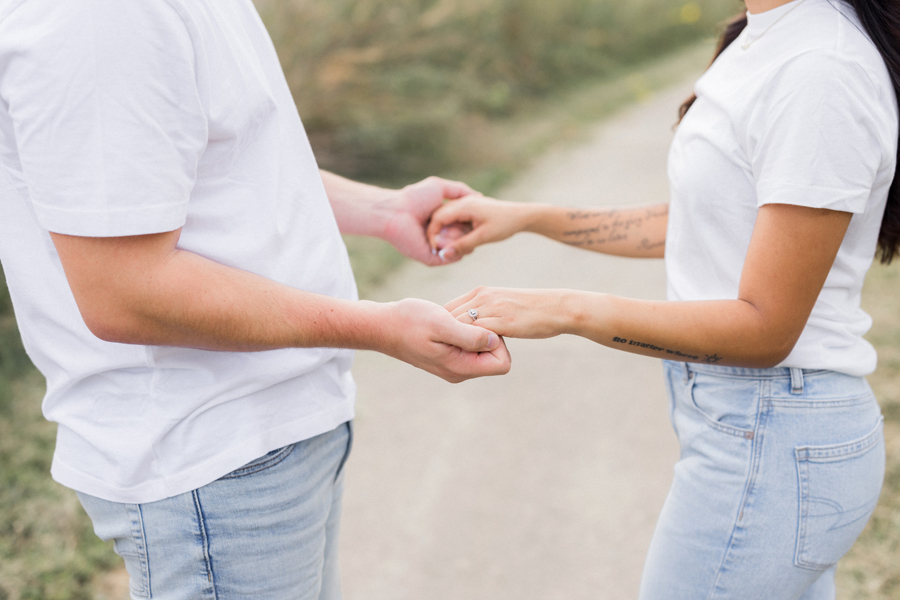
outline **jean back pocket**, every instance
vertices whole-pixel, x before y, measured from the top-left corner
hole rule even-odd
[[[801,446],[795,448],[800,496],[798,539],[794,563],[799,567],[815,570],[824,570],[836,563],[851,547],[869,519],[878,500],[883,482],[885,463],[883,420],[880,418],[875,428],[864,437],[847,443],[823,446]]]

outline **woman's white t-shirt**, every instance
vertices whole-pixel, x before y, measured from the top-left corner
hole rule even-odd
[[[683,301],[735,299],[744,262],[759,207],[768,204],[789,204],[854,213],[849,228],[808,322],[793,351],[779,366],[833,370],[859,376],[873,372],[877,358],[874,348],[862,336],[871,328],[871,319],[860,307],[860,295],[866,273],[873,260],[885,203],[896,165],[898,134],[898,108],[890,77],[880,54],[865,33],[852,8],[839,0],[796,0],[773,10],[748,16],[748,26],[695,84],[697,98],[678,128],[669,157],[671,200],[666,249],[669,300]]]
[[[92,335],[81,318],[48,231],[79,236],[100,237],[158,233],[182,228],[179,248],[302,290],[348,299],[357,298],[350,265],[311,150],[273,46],[251,0],[0,0],[0,253],[26,349],[47,380],[44,416],[60,425],[51,474],[70,488],[118,502],[149,502],[195,489],[278,447],[323,433],[352,418],[355,388],[350,372],[352,351],[315,348],[242,353],[106,343]]]

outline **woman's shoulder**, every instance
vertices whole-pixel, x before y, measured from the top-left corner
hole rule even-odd
[[[816,72],[820,71],[836,75],[848,72],[864,73],[878,86],[891,86],[890,77],[881,54],[870,38],[852,6],[845,0],[804,0],[810,3],[803,16],[802,23],[794,30],[790,44],[783,47],[780,60],[774,65],[778,70],[802,68]]]

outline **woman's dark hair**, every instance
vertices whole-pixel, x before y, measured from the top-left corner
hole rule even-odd
[[[900,98],[900,4],[895,0],[837,0],[845,2],[854,8],[865,30],[883,58],[889,72],[897,98]],[[882,263],[889,264],[895,257],[900,256],[900,143],[898,143],[898,166],[889,193],[886,207],[879,234],[878,242]],[[724,33],[720,39],[713,61],[736,39],[747,25],[746,13],[742,13],[727,23]],[[679,112],[679,121],[683,118],[697,97],[693,96],[681,105]]]

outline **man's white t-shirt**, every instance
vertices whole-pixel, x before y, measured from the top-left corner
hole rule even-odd
[[[669,300],[685,301],[735,299],[758,208],[767,204],[789,204],[854,213],[849,228],[808,322],[793,351],[779,366],[832,370],[862,377],[876,369],[876,350],[862,337],[871,326],[871,319],[860,307],[861,288],[875,253],[880,224],[896,164],[898,136],[898,106],[888,72],[879,52],[866,35],[852,8],[839,0],[796,0],[773,10],[748,16],[748,26],[695,84],[697,98],[678,128],[669,157],[671,200],[666,249]]]
[[[0,255],[27,352],[48,380],[43,414],[60,425],[51,474],[63,485],[112,501],[136,503],[162,499],[199,487],[275,448],[326,432],[352,418],[355,387],[349,371],[353,353],[334,349],[291,349],[252,353],[233,353],[108,343],[93,337],[81,318],[48,231],[78,236],[101,237],[158,233],[183,228],[178,248],[300,289],[346,299],[357,298],[350,265],[313,156],[274,49],[251,0],[0,0]]]

